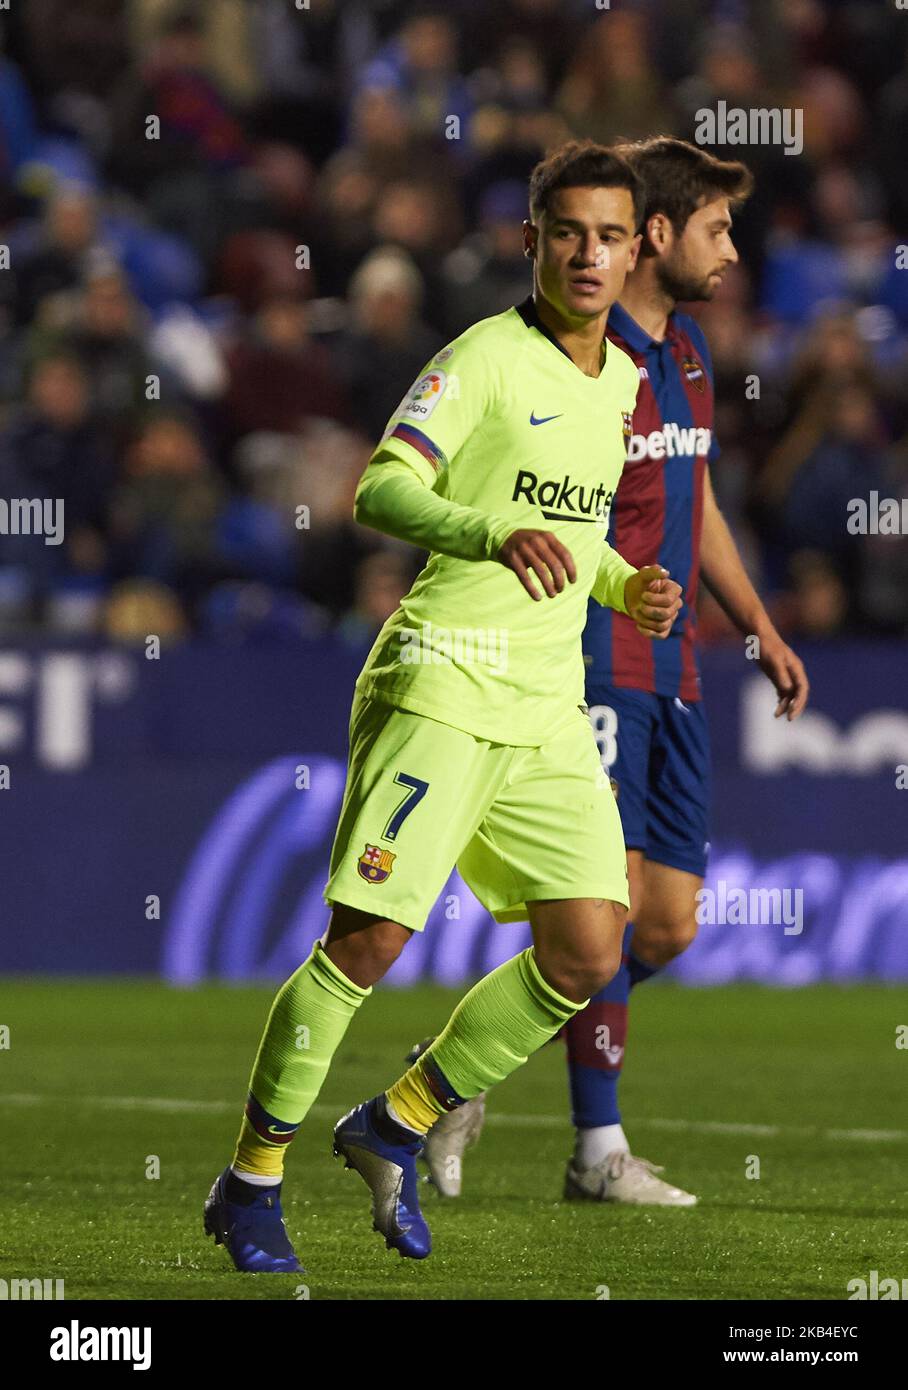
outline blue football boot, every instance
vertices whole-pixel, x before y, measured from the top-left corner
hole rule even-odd
[[[232,1171],[227,1167],[214,1183],[204,1206],[204,1228],[206,1235],[214,1235],[216,1245],[225,1245],[238,1271],[289,1273],[303,1270],[287,1234],[283,1219],[279,1188],[249,1188],[257,1194],[249,1204],[230,1201],[227,1196],[227,1183]]]
[[[424,1146],[424,1139],[414,1137],[413,1142],[395,1143],[384,1139],[376,1128],[376,1105],[384,1097],[377,1097],[355,1107],[339,1121],[334,1130],[334,1155],[345,1158],[345,1167],[356,1169],[372,1193],[373,1229],[383,1235],[388,1248],[397,1250],[402,1257],[422,1259],[431,1253],[431,1235],[420,1210],[417,1194],[418,1179],[416,1161]],[[400,1129],[380,1113],[377,1121],[385,1129]]]

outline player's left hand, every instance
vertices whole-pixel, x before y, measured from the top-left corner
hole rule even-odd
[[[778,703],[774,713],[775,719],[785,715],[789,721],[798,717],[807,704],[809,693],[809,683],[803,663],[792,649],[787,646],[777,632],[760,637],[758,664],[773,684],[778,696]]]
[[[682,606],[681,586],[669,578],[669,572],[659,565],[644,566],[628,578],[624,592],[625,608],[640,632],[649,637],[662,640],[668,637],[675,619]]]

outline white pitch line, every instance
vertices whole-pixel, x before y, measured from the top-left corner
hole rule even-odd
[[[652,1117],[641,1117],[628,1122],[635,1128],[650,1128],[689,1133],[751,1136],[771,1138],[793,1136],[839,1142],[887,1143],[908,1141],[908,1130],[823,1128],[806,1126],[766,1125],[738,1122],[705,1121]],[[179,1098],[103,1095],[91,1096],[58,1096],[35,1093],[0,1094],[0,1106],[29,1106],[52,1105],[62,1108],[73,1103],[95,1108],[137,1110],[168,1113],[238,1113],[242,1106],[236,1101],[210,1101]],[[528,1129],[558,1129],[570,1126],[567,1115],[492,1113],[486,1114],[486,1123],[493,1127]],[[309,1113],[318,1117],[337,1117],[338,1107],[316,1103]]]

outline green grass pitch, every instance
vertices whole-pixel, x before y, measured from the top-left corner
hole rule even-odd
[[[0,980],[0,1023],[9,1027],[8,1047],[0,1047],[2,1239],[0,1278],[64,1278],[67,1299],[294,1299],[360,1299],[597,1299],[673,1299],[844,1299],[849,1278],[908,1276],[905,1171],[908,1150],[908,1051],[896,1047],[899,1026],[908,1025],[908,990],[864,987],[777,991],[748,986],[695,990],[657,983],[635,991],[623,1095],[625,1125],[636,1153],[667,1165],[667,1176],[701,1195],[698,1209],[670,1210],[565,1203],[561,1198],[563,1167],[571,1145],[562,1044],[550,1045],[492,1094],[482,1142],[466,1154],[462,1199],[424,1198],[436,1250],[426,1262],[403,1261],[372,1232],[365,1185],[330,1155],[331,1125],[350,1105],[375,1093],[399,1074],[407,1047],[442,1026],[458,994],[438,988],[378,989],[354,1022],[316,1106],[288,1156],[284,1211],[306,1275],[240,1276],[202,1231],[201,1206],[209,1185],[231,1154],[247,1075],[273,990],[211,986],[183,992],[145,981],[61,982]],[[759,1158],[760,1179],[746,1177],[750,1156]],[[147,1177],[151,1155],[160,1161],[160,1177]]]

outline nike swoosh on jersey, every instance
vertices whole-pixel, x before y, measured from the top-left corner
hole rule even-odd
[[[530,421],[531,425],[536,426],[541,425],[555,419],[562,418],[563,413],[547,417],[537,418],[535,416],[535,412],[531,412]]]

